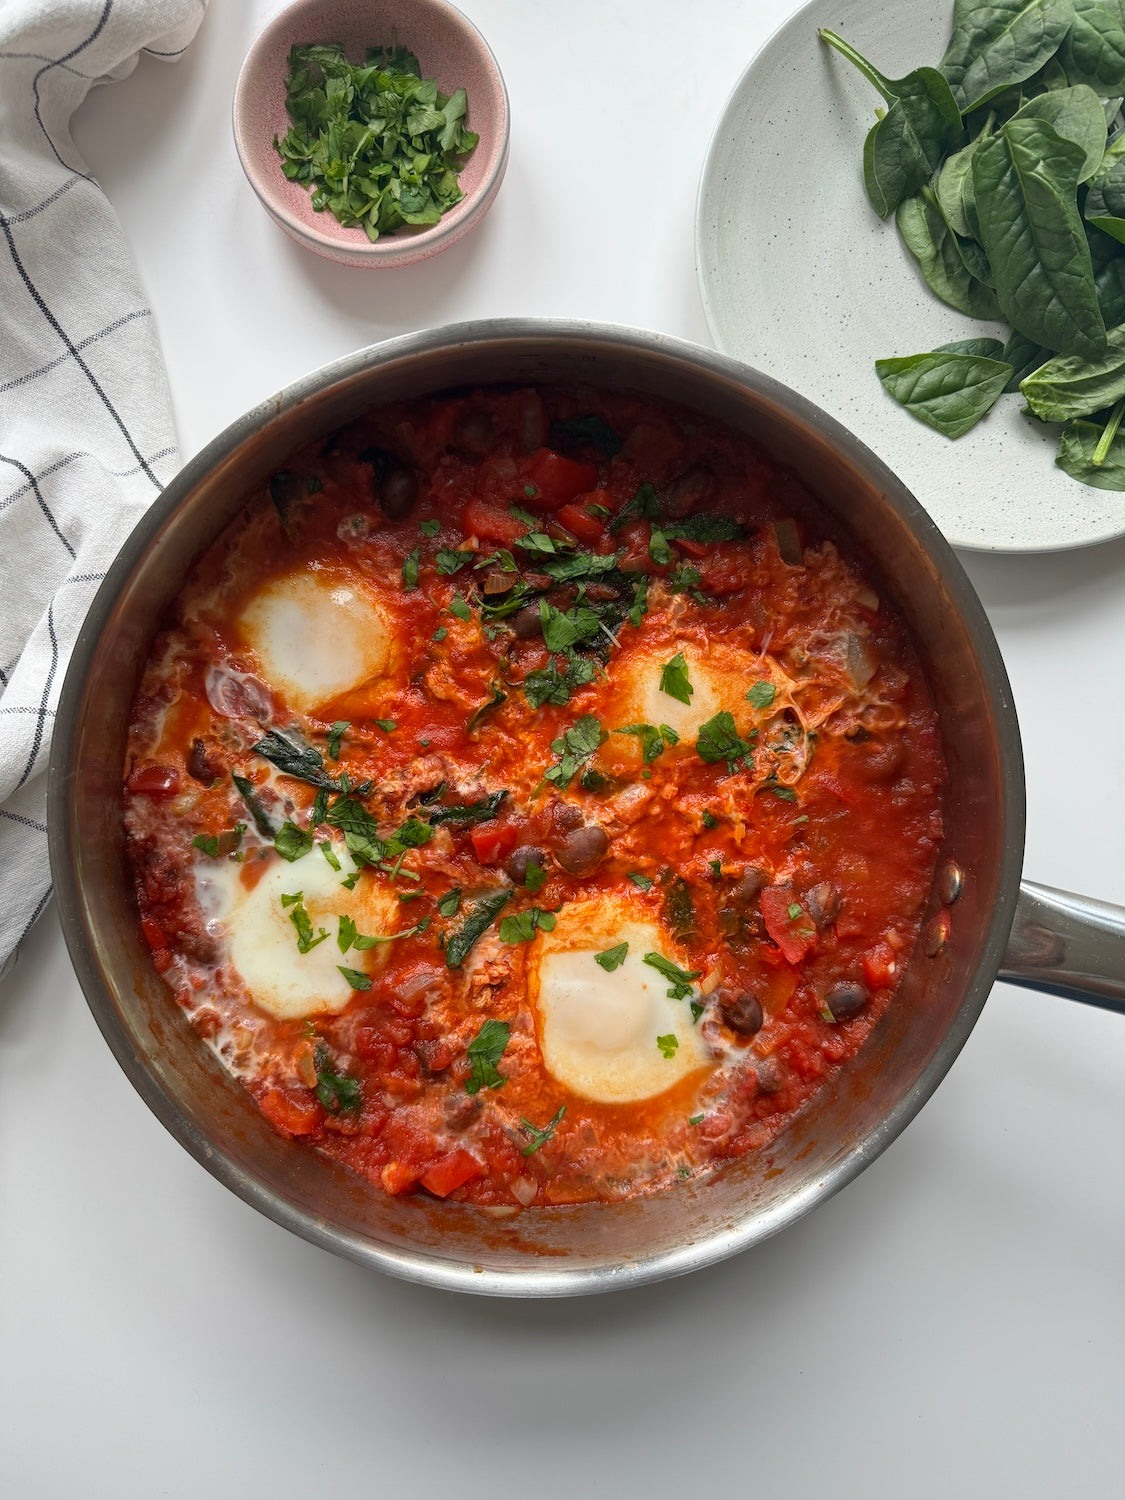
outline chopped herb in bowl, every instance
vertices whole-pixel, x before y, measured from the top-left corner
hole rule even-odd
[[[434,226],[463,196],[457,176],[479,137],[466,127],[467,98],[464,88],[445,96],[432,79],[422,79],[419,61],[406,47],[368,47],[364,65],[350,64],[340,43],[291,48],[286,86],[286,110],[293,123],[284,137],[273,139],[286,178],[312,186],[312,205],[317,211],[329,210],[344,228],[362,227],[372,242],[406,226]]]

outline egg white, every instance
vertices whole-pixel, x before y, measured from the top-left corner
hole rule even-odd
[[[393,668],[395,653],[391,623],[372,600],[352,586],[317,570],[287,574],[263,586],[243,609],[239,623],[246,642],[258,657],[265,679],[298,711],[309,711],[344,692],[387,674]]]
[[[388,936],[403,927],[403,909],[387,886],[367,875],[350,891],[341,883],[356,867],[341,842],[333,846],[342,868],[336,872],[317,849],[293,863],[275,859],[251,887],[242,876],[243,867],[230,863],[199,867],[200,903],[225,929],[228,959],[243,980],[256,1006],[280,1020],[342,1012],[356,993],[338,966],[372,974],[384,961],[388,945],[380,944],[369,950],[341,953],[337,939],[340,915],[350,916],[362,934]],[[330,936],[303,955],[298,949],[296,929],[281,896],[300,892],[315,935],[324,928]]]
[[[683,965],[659,927],[636,916],[626,898],[610,897],[563,907],[553,932],[540,934],[528,956],[528,990],[537,1013],[540,1045],[544,1066],[554,1079],[573,1093],[596,1102],[618,1104],[645,1100],[659,1095],[708,1062],[709,1056],[698,1026],[693,1024],[689,1000],[671,1000],[668,980],[643,960],[652,951]],[[595,960],[595,954],[627,941],[629,953],[619,967],[608,973]],[[656,1038],[674,1035],[678,1045],[672,1057],[665,1057]]]
[[[721,711],[731,712],[739,732],[744,733],[755,723],[755,714],[744,696],[755,681],[770,676],[767,664],[754,653],[728,644],[706,653],[692,643],[675,643],[660,648],[642,644],[615,660],[612,671],[615,694],[613,728],[636,722],[669,726],[687,746],[695,744],[700,726]],[[679,653],[683,655],[692,692],[687,705],[661,688],[662,668]]]

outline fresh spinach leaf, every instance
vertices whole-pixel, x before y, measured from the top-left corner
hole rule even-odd
[[[1065,422],[1074,418],[1088,416],[1114,405],[1125,393],[1125,326],[1109,329],[1105,354],[1094,360],[1072,356],[1057,356],[1044,363],[1022,382],[1020,389],[1032,413],[1043,421]]]
[[[1095,227],[1119,242],[1125,244],[1125,156],[1115,154],[1114,158],[1095,174],[1086,197],[1083,210],[1084,218]]]
[[[1100,96],[1125,94],[1125,17],[1119,0],[1104,3],[1100,0],[1073,0],[1074,20],[1059,52],[1059,61],[1072,84],[1089,84]]]
[[[939,65],[963,114],[968,114],[1013,85],[1019,84],[1035,75],[1059,49],[1072,23],[1073,11],[1070,0],[955,0],[952,33],[945,53]]]
[[[949,226],[931,189],[927,187],[917,196],[908,198],[898,206],[896,223],[903,242],[915,260],[928,286],[944,302],[971,317],[991,321],[1000,317],[1001,311],[995,290],[971,271],[960,246],[976,245],[973,241],[961,242]],[[991,277],[983,250],[978,268]]]
[[[242,798],[250,814],[258,832],[262,837],[271,841],[275,838],[278,828],[258,796],[255,787],[248,779],[233,772],[232,781]]]
[[[960,437],[978,422],[994,405],[1011,377],[1013,367],[999,360],[945,350],[903,357],[877,360],[875,364],[876,373],[885,390],[913,416],[950,438]]]
[[[982,243],[995,274],[997,298],[1008,322],[1026,337],[1058,353],[1098,357],[1105,348],[1105,326],[1098,306],[1090,254],[1077,206],[1078,177],[1085,159],[1081,148],[1063,139],[1046,120],[1030,118],[1010,120],[974,154],[972,167]]]
[[[1078,182],[1085,182],[1095,173],[1103,159],[1106,147],[1107,127],[1101,100],[1091,87],[1081,85],[1048,91],[1027,101],[1012,118],[1017,120],[1035,118],[1047,121],[1061,137],[1080,147],[1084,153],[1084,161],[1079,173]]]
[[[999,355],[994,356],[1012,367],[1013,372],[1004,389],[1005,394],[1017,391],[1023,380],[1027,377],[1050,357],[1050,352],[1013,330]]]
[[[1103,446],[1104,429],[1095,423],[1083,420],[1076,420],[1065,427],[1061,435],[1055,461],[1058,467],[1083,484],[1104,490],[1125,491],[1125,435],[1115,435],[1098,463],[1094,461],[1100,446]]]
[[[474,904],[461,927],[447,942],[445,951],[447,968],[453,969],[461,967],[475,943],[493,923],[501,910],[511,898],[512,892],[500,890],[483,897]]]
[[[432,827],[443,823],[467,826],[491,820],[496,817],[502,804],[508,793],[506,789],[500,789],[470,804],[458,804],[442,807],[430,807],[426,813]]]

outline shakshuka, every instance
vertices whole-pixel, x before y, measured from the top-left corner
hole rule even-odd
[[[918,940],[942,832],[943,759],[935,712],[903,623],[858,554],[798,483],[741,436],[682,409],[623,394],[574,389],[482,388],[384,408],[291,456],[195,565],[152,646],[132,711],[123,807],[143,935],[173,997],[278,1132],[315,1146],[391,1194],[415,1191],[509,1208],[615,1199],[649,1192],[762,1148],[849,1063],[888,1004]]]

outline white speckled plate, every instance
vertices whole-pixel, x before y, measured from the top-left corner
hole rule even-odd
[[[892,78],[940,59],[948,36],[953,0],[813,0],[774,35],[740,78],[715,134],[701,181],[696,230],[697,269],[708,323],[717,346],[795,388],[849,427],[893,468],[919,499],[951,542],[967,548],[1011,552],[1044,551],[1091,544],[1125,534],[1125,495],[1082,486],[1053,465],[1057,428],[1040,428],[1021,414],[1022,399],[1009,394],[968,434],[954,443],[909,416],[884,393],[873,371],[875,358],[916,353],[954,339],[1005,332],[994,325],[976,324],[930,294],[890,223],[879,221],[867,202],[862,183],[862,144],[880,97],[847,61],[818,40],[818,27],[831,27]]]

